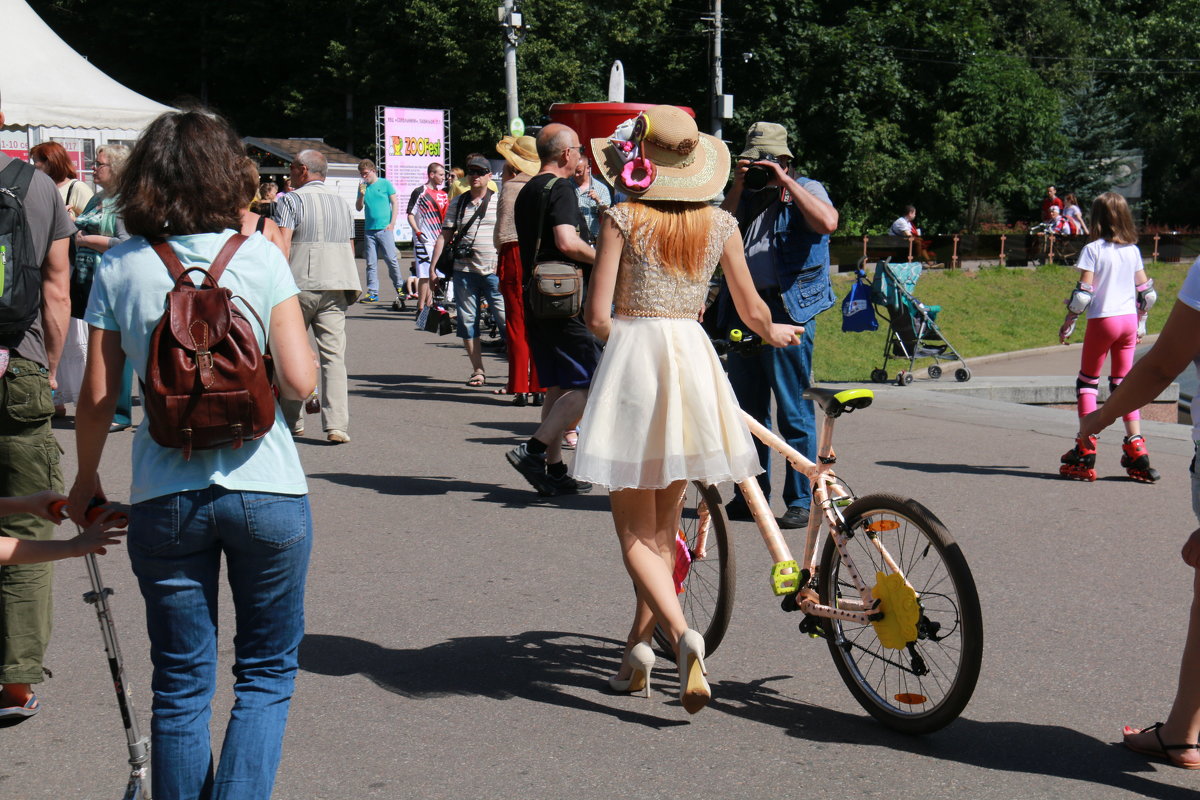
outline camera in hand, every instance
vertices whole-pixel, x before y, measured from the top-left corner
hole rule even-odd
[[[456,243],[453,248],[453,256],[455,260],[470,260],[473,252],[473,243]]]
[[[752,163],[747,169],[744,178],[744,184],[747,188],[755,191],[763,189],[770,181],[774,174],[771,169],[758,163]],[[761,152],[755,162],[766,162],[779,163],[778,158],[772,154]]]

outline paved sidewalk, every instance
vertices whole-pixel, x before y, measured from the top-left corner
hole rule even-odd
[[[1172,695],[1191,583],[1177,550],[1194,523],[1189,504],[1190,439],[1184,426],[1148,423],[1163,481],[1150,487],[1125,480],[1117,464],[1119,435],[1102,437],[1099,482],[1085,485],[1057,478],[1058,459],[1072,435],[1073,413],[913,387],[877,386],[874,406],[838,420],[839,471],[859,494],[887,491],[917,498],[941,518],[962,546],[982,595],[986,648],[981,682],[963,717],[939,733],[917,739],[891,734],[862,712],[838,677],[824,644],[798,634],[796,616],[783,614],[767,588],[769,562],[752,525],[735,524],[739,589],[730,633],[708,662],[715,702],[692,719],[679,707],[670,663],[658,661],[650,700],[609,694],[605,679],[615,671],[633,603],[603,494],[539,501],[504,460],[504,451],[534,431],[538,409],[514,407],[492,392],[506,374],[501,359],[487,355],[488,387],[467,388],[468,362],[457,339],[415,332],[411,315],[358,304],[350,311],[351,443],[334,447],[321,440],[315,416],[299,448],[309,478],[316,530],[300,674],[275,798],[289,800],[431,798],[659,798],[680,795],[754,799],[798,792],[810,797],[1011,798],[1196,798],[1196,776],[1127,752],[1117,744],[1121,724],[1147,724],[1163,717]],[[57,566],[55,632],[47,663],[55,677],[39,688],[44,712],[17,727],[0,730],[0,795],[7,800],[101,800],[118,797],[124,785],[126,750],[93,611],[80,601],[87,580],[77,559]],[[141,602],[121,546],[101,559],[140,720],[149,721],[149,669]],[[231,698],[231,610],[223,593],[221,660],[213,727],[217,748]],[[128,496],[130,433],[112,436],[101,474],[112,497]],[[70,422],[58,428],[68,483],[75,473]]]

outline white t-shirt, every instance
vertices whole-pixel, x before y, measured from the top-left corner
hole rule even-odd
[[[1188,273],[1178,295],[1178,301],[1200,312],[1200,257],[1193,264]],[[1193,398],[1193,441],[1200,441],[1200,414],[1196,414],[1196,406],[1197,398]],[[1198,384],[1200,384],[1200,355],[1194,361]]]
[[[1077,270],[1094,272],[1092,281],[1094,297],[1086,312],[1087,319],[1092,319],[1133,314],[1137,314],[1135,274],[1145,267],[1139,251],[1135,244],[1115,245],[1100,238],[1083,247],[1076,265]]]
[[[893,222],[890,231],[890,235],[903,236],[907,236],[911,234],[912,230],[912,224],[904,215]]]

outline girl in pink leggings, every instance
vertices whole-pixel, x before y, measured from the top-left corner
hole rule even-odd
[[[1109,386],[1114,391],[1132,367],[1135,348],[1145,333],[1146,317],[1156,298],[1152,280],[1148,279],[1136,244],[1137,234],[1128,205],[1121,195],[1108,191],[1096,198],[1092,206],[1092,239],[1081,252],[1076,266],[1081,273],[1079,282],[1067,301],[1068,312],[1059,333],[1061,343],[1067,344],[1079,315],[1086,313],[1087,320],[1080,369],[1076,384],[1078,412],[1080,419],[1096,410],[1100,374],[1106,357],[1111,354]],[[1157,482],[1160,474],[1150,466],[1144,437],[1140,434],[1140,412],[1135,409],[1123,416],[1126,433],[1121,463],[1132,479],[1144,482]],[[1069,479],[1095,481],[1096,436],[1079,435],[1073,448],[1061,457],[1060,474]]]

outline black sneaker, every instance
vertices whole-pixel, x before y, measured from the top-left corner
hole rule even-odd
[[[793,507],[789,507],[783,516],[778,519],[779,526],[783,529],[797,529],[804,528],[808,525],[809,519],[809,509],[798,506]]]
[[[725,505],[725,514],[727,519],[733,521],[753,521],[753,517],[743,497],[739,495]]]
[[[545,455],[532,455],[527,448],[527,443],[523,443],[506,453],[507,460],[529,483],[541,496],[551,496],[555,493],[555,489],[547,472]]]
[[[556,478],[548,474],[546,476],[548,485],[552,490],[552,495],[586,494],[592,490],[593,485],[587,482],[577,480],[570,475],[565,473],[561,478]]]

